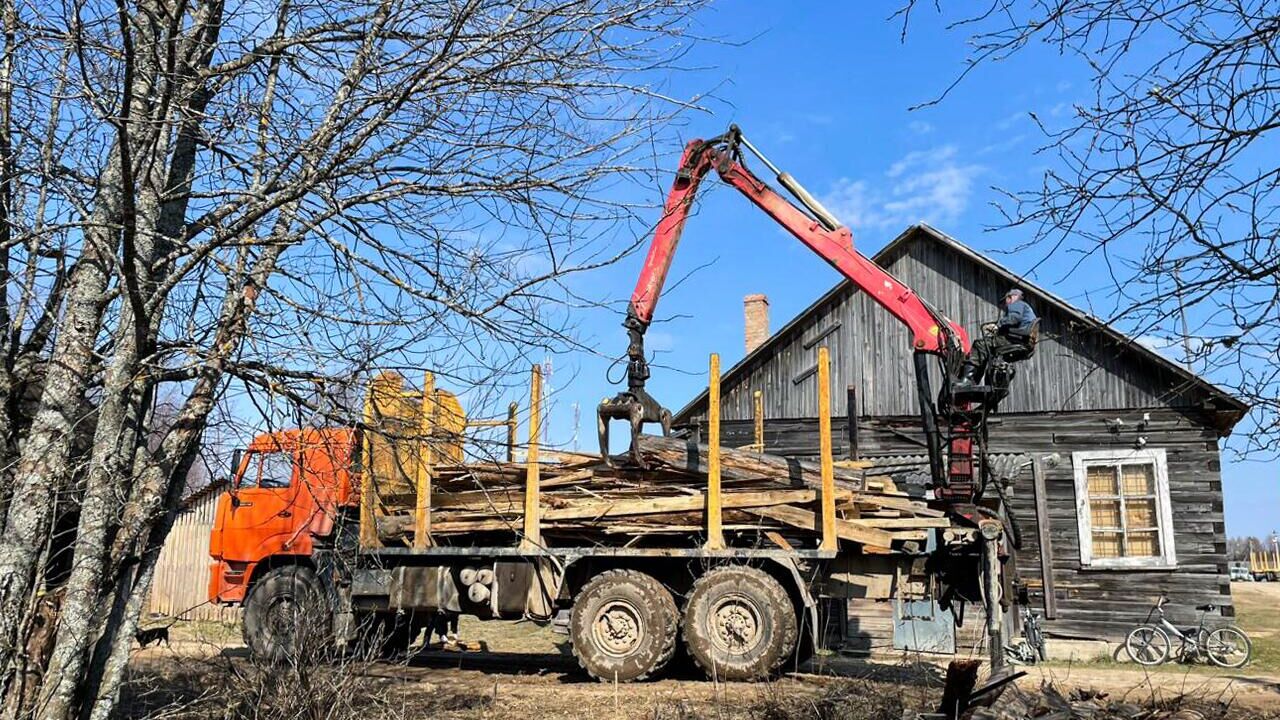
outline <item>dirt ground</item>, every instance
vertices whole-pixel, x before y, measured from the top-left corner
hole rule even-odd
[[[430,647],[405,662],[351,662],[338,674],[300,679],[308,693],[325,686],[338,705],[362,694],[377,698],[383,717],[430,716],[434,718],[536,718],[543,720],[650,718],[779,718],[770,707],[810,708],[812,712],[780,717],[829,717],[821,709],[833,694],[863,696],[874,705],[865,716],[900,717],[903,709],[931,710],[940,693],[945,663],[914,655],[870,661],[834,656],[823,657],[770,683],[714,683],[688,668],[677,668],[674,676],[652,682],[618,685],[596,683],[585,676],[563,645],[564,637],[526,623],[464,621],[460,632],[469,649],[455,652]],[[1129,701],[1166,700],[1182,695],[1220,700],[1236,707],[1263,710],[1280,709],[1280,673],[1275,665],[1280,645],[1280,621],[1275,617],[1280,601],[1280,583],[1232,585],[1241,624],[1253,637],[1257,661],[1237,672],[1199,666],[1169,665],[1152,670],[1121,663],[1052,664],[1028,668],[1020,684],[1029,688],[1048,682],[1065,692],[1073,688],[1099,690]],[[210,679],[226,674],[213,685],[248,683],[234,694],[240,698],[266,692],[290,694],[280,677],[270,678],[273,687],[263,688],[234,629],[195,623],[175,628],[173,645],[139,651],[134,662],[131,717],[161,714],[183,717],[209,717]],[[191,715],[173,711],[184,703],[204,709]]]

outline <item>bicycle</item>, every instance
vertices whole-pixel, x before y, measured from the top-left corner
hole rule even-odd
[[[1034,664],[1038,661],[1047,661],[1047,655],[1043,633],[1038,616],[1025,604],[1019,604],[1021,618],[1023,637],[1016,641],[1005,645],[1006,656],[1013,664]]]
[[[1243,631],[1233,625],[1210,630],[1205,624],[1206,615],[1218,607],[1211,604],[1197,606],[1201,613],[1198,626],[1194,628],[1179,629],[1165,617],[1164,606],[1168,601],[1167,596],[1161,595],[1143,623],[1130,631],[1125,642],[1125,647],[1131,659],[1144,666],[1156,666],[1169,660],[1171,647],[1170,636],[1178,638],[1181,643],[1177,657],[1183,662],[1192,662],[1204,658],[1216,665],[1226,668],[1240,668],[1251,658],[1251,641]],[[1151,623],[1154,615],[1156,622]]]

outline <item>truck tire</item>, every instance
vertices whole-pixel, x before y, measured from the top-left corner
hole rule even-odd
[[[243,638],[255,656],[275,662],[311,662],[327,647],[331,637],[331,612],[319,579],[314,571],[307,567],[290,565],[271,569],[254,582],[244,603],[243,622]]]
[[[601,573],[586,584],[575,597],[570,619],[570,636],[573,652],[582,667],[593,677],[601,681],[620,682],[643,680],[662,670],[675,653],[679,614],[672,594],[652,576],[633,570],[609,570]]]
[[[797,619],[790,597],[779,582],[763,570],[745,566],[726,566],[710,570],[694,582],[686,603],[682,625],[683,635],[689,654],[709,677],[720,680],[741,681],[764,678],[775,672],[796,651],[798,635]]]

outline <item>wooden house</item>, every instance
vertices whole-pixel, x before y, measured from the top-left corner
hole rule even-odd
[[[915,224],[873,258],[945,314],[976,333],[981,323],[996,319],[998,302],[1009,288],[1020,287],[1042,320],[1037,355],[1019,366],[1010,394],[990,424],[991,465],[1005,486],[1019,542],[1015,563],[1051,638],[1120,641],[1162,592],[1170,596],[1172,618],[1194,622],[1197,604],[1213,603],[1232,616],[1220,471],[1220,444],[1248,408],[1221,389],[934,228]],[[923,461],[923,452],[908,330],[848,283],[841,282],[774,334],[750,328],[747,334],[768,337],[721,377],[724,445],[752,443],[753,393],[762,392],[765,446],[769,452],[798,456],[817,455],[816,357],[819,346],[830,348],[835,453],[907,466]],[[848,616],[853,646],[863,649],[947,649],[965,645],[954,636],[938,640],[930,613],[922,616],[901,582],[891,581],[888,592],[849,597]],[[705,391],[676,414],[677,425],[704,422],[708,399]],[[748,323],[759,322],[762,298],[749,296],[746,309]]]

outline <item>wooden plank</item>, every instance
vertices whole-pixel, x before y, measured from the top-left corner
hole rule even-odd
[[[820,456],[822,537],[820,549],[833,551],[838,549],[838,540],[835,529],[834,469],[833,465],[830,408],[830,359],[828,347],[823,346],[818,349],[818,401]]]
[[[705,505],[703,497],[695,495],[597,502],[542,510],[542,518],[546,520],[591,519],[630,515],[639,515],[702,510]],[[722,495],[721,505],[723,509],[735,509],[814,502],[818,497],[818,492],[810,489],[778,490],[726,493]],[[850,495],[846,490],[841,497],[846,498]]]
[[[725,448],[720,449],[722,482],[768,479],[820,488],[820,466],[812,462]],[[636,441],[645,459],[659,463],[668,468],[696,475],[705,475],[708,471],[707,456],[708,446],[694,443],[687,439],[643,434]],[[836,484],[855,490],[863,489],[863,472],[842,468],[834,472]]]
[[[819,530],[817,515],[811,511],[789,506],[767,506],[769,507],[746,508],[746,512],[776,520],[798,528],[814,531]],[[835,533],[840,538],[871,546],[890,547],[893,538],[891,534],[882,530],[865,526],[856,521],[845,520],[837,518],[835,522]]]
[[[540,432],[541,380],[541,366],[534,364],[531,371],[529,436],[526,461],[526,476],[524,502],[522,547],[527,550],[538,549],[542,546],[540,512],[540,485],[538,453]]]
[[[709,372],[708,454],[707,459],[708,467],[706,501],[706,535],[705,548],[713,550],[719,550],[725,547],[722,528],[720,446],[720,368],[719,355],[714,353],[710,355]]]
[[[1046,620],[1057,619],[1057,605],[1053,572],[1053,546],[1050,538],[1051,530],[1051,521],[1049,516],[1047,492],[1044,473],[1038,458],[1034,458],[1032,464],[1033,487],[1043,592],[1043,602]]]
[[[427,371],[424,375],[420,414],[420,442],[416,472],[415,523],[413,539],[413,547],[421,549],[430,546],[432,481],[432,449],[435,410],[438,405],[435,396],[434,375]]]
[[[866,526],[884,529],[907,529],[948,528],[952,527],[952,521],[947,517],[935,518],[912,517],[904,518],[873,518],[863,517],[858,519],[859,523]]]
[[[792,545],[779,533],[773,530],[768,530],[763,534],[772,542],[781,549],[788,551],[793,551],[794,549]]]

